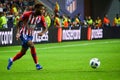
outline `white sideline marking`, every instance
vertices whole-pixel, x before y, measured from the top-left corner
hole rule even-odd
[[[73,45],[75,44],[61,46],[48,47],[42,48],[35,48],[38,49],[49,49],[62,48],[70,47],[79,46],[84,46],[88,45],[101,44],[106,44],[113,43],[120,42],[120,41],[109,41],[111,42],[105,41],[107,42],[101,42],[93,43],[89,43],[77,44]]]
[[[120,42],[120,41],[108,41],[110,42],[106,41],[105,42],[101,42],[91,43],[87,43],[77,44],[73,45],[75,44],[68,45],[58,46],[50,47],[40,48],[36,48],[38,51],[38,49],[45,50],[50,49],[63,48],[71,47],[78,46],[85,46],[89,45],[102,44],[106,44],[113,43]],[[21,50],[12,50],[10,51],[0,51],[0,53],[7,52],[17,52]]]

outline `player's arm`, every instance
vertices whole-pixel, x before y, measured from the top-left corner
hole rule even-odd
[[[43,27],[43,28],[42,32],[38,33],[38,36],[41,36],[47,32],[48,28],[46,24],[44,16],[42,16],[41,19],[41,23]]]
[[[27,18],[27,14],[25,12],[19,19],[16,26],[17,30],[16,35],[16,39],[18,40],[20,36],[20,31],[21,23]]]
[[[20,28],[21,18],[17,23],[16,27],[17,29],[16,36],[17,41],[18,40],[20,36]]]
[[[25,24],[28,19],[29,15],[31,12],[32,11],[28,12],[24,12],[19,19],[16,26],[17,28],[16,39],[18,40],[20,36],[20,28],[22,27],[21,23],[24,24]]]

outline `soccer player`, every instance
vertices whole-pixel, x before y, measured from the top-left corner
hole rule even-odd
[[[39,3],[40,4],[37,4],[35,5],[33,10],[35,11],[28,11],[23,13],[21,17],[19,23],[18,21],[17,28],[16,39],[18,40],[20,38],[22,42],[22,47],[20,51],[20,52],[17,53],[14,57],[10,58],[9,57],[7,69],[10,70],[13,63],[15,61],[19,59],[24,55],[25,55],[25,54],[28,49],[29,48],[30,48],[31,54],[35,64],[36,64],[36,69],[38,70],[42,69],[42,66],[38,63],[38,59],[36,54],[36,50],[33,41],[32,43],[33,35],[32,37],[34,29],[36,25],[36,24],[41,23],[43,26],[42,25],[43,29],[39,34],[38,32],[38,36],[42,36],[43,34],[47,32],[47,28],[44,16],[42,14],[44,13],[42,13],[44,8],[43,8],[44,6],[43,5]],[[20,28],[20,23],[22,20],[22,28]]]

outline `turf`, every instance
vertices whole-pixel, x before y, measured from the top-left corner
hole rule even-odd
[[[33,61],[29,49],[25,56],[13,63],[11,70],[7,70],[6,67],[8,63],[8,59],[9,57],[13,57],[20,49],[22,47],[18,46],[14,46],[0,47],[0,80],[120,80],[120,39],[107,39],[105,40],[101,40],[81,41],[74,41],[58,43],[39,44],[35,44],[37,52],[38,58],[39,56],[39,61],[43,68],[42,70],[36,70],[35,66]],[[89,62],[92,57],[96,57],[100,59],[101,63],[100,67],[97,69],[93,69],[89,66]]]

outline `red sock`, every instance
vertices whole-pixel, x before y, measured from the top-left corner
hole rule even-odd
[[[30,50],[31,48],[31,54],[36,65],[37,63],[38,65],[38,61],[36,53],[35,47],[31,47]]]
[[[22,57],[24,54],[20,52],[19,52],[15,55],[17,56],[14,56],[12,60],[14,61]]]

